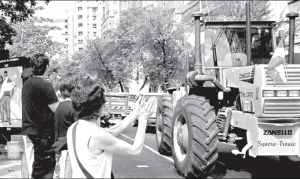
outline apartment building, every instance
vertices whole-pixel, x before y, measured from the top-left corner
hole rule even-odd
[[[101,11],[99,7],[101,7],[102,1],[75,1],[73,5],[69,9],[67,13],[67,17],[65,20],[65,27],[64,25],[65,33],[65,43],[67,47],[69,58],[77,51],[83,49],[87,41],[101,35],[101,19],[100,17]]]

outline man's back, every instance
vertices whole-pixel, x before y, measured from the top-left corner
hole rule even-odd
[[[58,101],[53,88],[51,84],[46,82],[42,77],[33,76],[26,81],[23,86],[22,93],[22,133],[26,135],[51,136],[53,135],[54,123],[53,118],[53,114],[48,105],[54,103]]]
[[[60,137],[65,137],[67,133],[67,129],[71,126],[71,124],[75,122],[75,113],[72,106],[72,102],[70,100],[66,100],[61,102],[57,108],[56,112],[54,116],[55,126],[55,140]]]

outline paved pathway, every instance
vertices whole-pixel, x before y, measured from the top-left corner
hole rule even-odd
[[[21,160],[10,160],[8,159],[6,150],[4,146],[5,145],[0,145],[0,178],[21,178]]]

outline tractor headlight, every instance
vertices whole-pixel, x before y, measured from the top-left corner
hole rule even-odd
[[[279,97],[287,97],[288,92],[285,90],[277,90],[276,92],[276,96]]]
[[[300,94],[299,90],[290,90],[289,92],[289,96],[292,97],[299,97],[300,95]]]
[[[263,97],[274,97],[275,95],[274,91],[270,90],[266,90],[264,91],[263,92]]]

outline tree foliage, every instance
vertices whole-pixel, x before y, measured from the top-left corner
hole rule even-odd
[[[246,1],[221,1],[218,7],[211,14],[211,18],[217,20],[246,20],[246,14],[245,5]],[[250,10],[251,14],[251,20],[255,20],[258,21],[263,20],[267,20],[270,18],[269,16],[271,12],[270,5],[269,1],[250,1],[250,6],[251,6]]]
[[[3,0],[0,0],[0,48],[4,48],[6,44],[10,44],[11,46],[12,42],[13,44],[12,37],[16,35],[16,33],[14,29],[11,25],[13,23],[20,22],[24,21],[33,15],[35,10],[36,10],[37,1],[35,0],[11,0],[7,1]],[[47,3],[51,0],[43,0]]]
[[[229,20],[236,21],[245,21],[246,19],[246,12],[245,5],[246,1],[202,1],[202,6],[203,12],[206,16],[205,17],[206,20],[216,20],[223,21],[221,20],[231,21]],[[250,7],[251,15],[251,20],[268,20],[270,16],[271,11],[270,6],[270,2],[268,1],[249,1],[250,3],[251,9]],[[190,10],[184,13],[182,19],[183,23],[187,23],[188,21],[191,25],[193,21],[192,14],[192,13],[200,11],[199,6],[195,1],[191,1],[189,5],[190,6],[191,6]]]
[[[162,84],[177,83],[181,76],[183,76],[182,60],[183,58],[183,42],[182,29],[180,24],[177,24],[174,18],[174,13],[175,9],[171,8],[148,8],[143,11],[145,12],[142,17],[139,17],[141,20],[139,27],[135,33],[138,37],[137,41],[136,46],[142,53],[142,57],[143,67],[142,69],[146,80],[148,76],[151,82],[156,82],[161,85]]]
[[[16,29],[16,34],[17,35],[12,38],[13,45],[7,47],[9,48],[11,57],[12,56],[32,56],[32,54],[39,53],[44,53],[51,58],[55,55],[60,53],[62,52],[63,44],[57,42],[52,40],[50,36],[48,36],[49,32],[49,31],[53,30],[58,29],[58,27],[46,25],[40,25],[36,22],[41,22],[41,19],[37,18],[31,18],[25,21],[13,24],[13,28]]]
[[[120,21],[117,28],[107,32],[104,37],[88,41],[83,53],[77,53],[74,57],[83,59],[85,68],[89,73],[102,79],[103,83],[110,89],[118,84],[124,88],[130,79],[134,80],[143,79],[145,84],[150,81],[160,84],[170,82],[178,79],[178,75],[182,75],[182,66],[180,61],[182,57],[182,39],[179,27],[174,20],[174,9],[156,8],[147,7],[145,8],[129,9],[121,13],[120,17]]]

